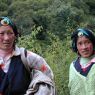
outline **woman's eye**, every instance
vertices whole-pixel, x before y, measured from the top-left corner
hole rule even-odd
[[[0,33],[0,35],[4,35],[4,33]]]
[[[15,34],[10,30],[9,31],[8,29],[7,34]]]
[[[88,41],[87,44],[88,42],[88,44],[92,42]]]
[[[10,35],[13,34],[15,34],[11,32],[6,33]]]
[[[77,44],[82,45],[81,41],[80,43]]]

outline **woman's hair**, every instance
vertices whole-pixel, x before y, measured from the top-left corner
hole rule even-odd
[[[86,28],[80,28],[78,29],[71,34],[72,46],[71,46],[73,51],[77,53],[78,52],[77,45],[77,40],[79,36],[84,36],[88,38],[92,43],[94,48],[95,48],[95,37],[91,30],[90,30]]]
[[[0,17],[0,26],[5,26],[9,25],[13,30],[14,34],[15,34],[16,38],[15,42],[17,42],[18,38],[20,35],[17,29],[17,27],[13,21],[7,17]],[[15,44],[15,43],[14,42],[14,44]]]

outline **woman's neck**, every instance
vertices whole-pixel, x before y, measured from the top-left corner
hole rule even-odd
[[[80,57],[80,63],[82,66],[86,66],[89,62],[90,61],[95,57],[95,55],[93,55],[87,58]]]
[[[4,58],[12,53],[13,49],[5,50],[0,49],[0,57]]]

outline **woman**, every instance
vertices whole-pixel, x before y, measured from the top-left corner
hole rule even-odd
[[[83,28],[84,29],[78,29],[74,32],[73,33],[71,37],[72,43],[72,47],[73,51],[77,53],[78,56],[77,59],[72,62],[70,66],[69,77],[69,83],[70,95],[95,95],[95,51],[94,53],[95,45],[95,37],[91,30]]]
[[[30,51],[25,52],[27,53],[27,54],[26,58],[28,63],[26,63],[29,67],[31,70],[32,68],[31,72],[33,71],[34,71],[32,79],[30,76],[31,73],[27,70],[21,58],[21,48],[19,48],[16,44],[17,40],[19,36],[16,25],[7,17],[0,17],[0,95],[54,95],[54,90],[53,77],[53,73],[52,71],[44,59],[40,56]]]

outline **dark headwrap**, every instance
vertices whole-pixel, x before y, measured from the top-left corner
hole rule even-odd
[[[77,49],[77,40],[79,36],[84,36],[88,38],[92,43],[95,49],[95,37],[91,30],[83,28],[83,29],[80,28],[78,29],[72,33],[71,37],[72,43],[72,48],[74,52],[75,52],[79,51]]]

